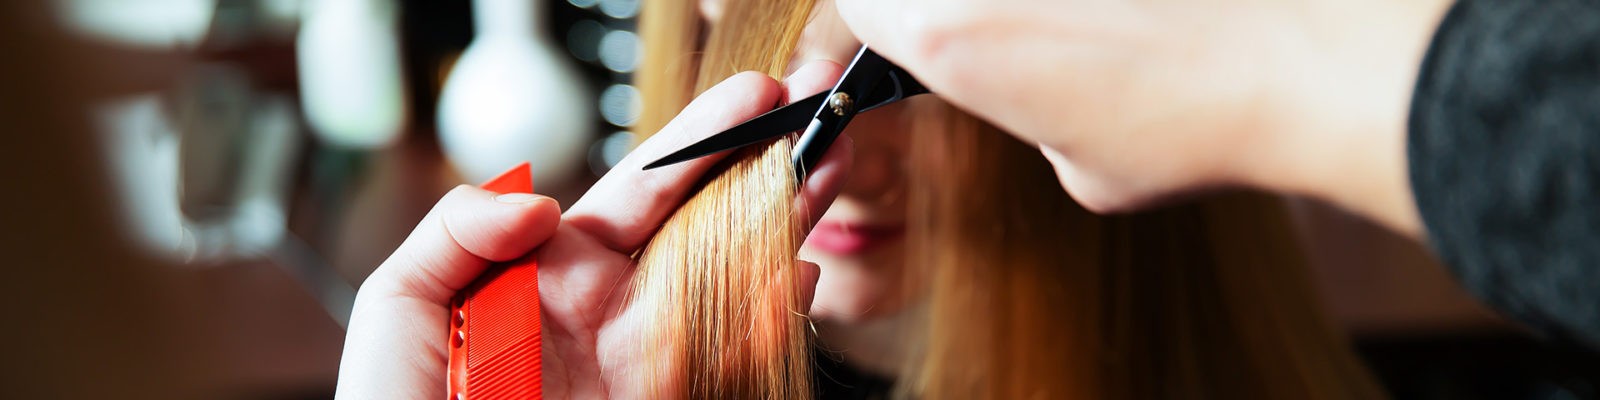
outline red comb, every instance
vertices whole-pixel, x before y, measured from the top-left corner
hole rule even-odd
[[[473,283],[457,294],[452,303],[450,321],[448,387],[450,400],[531,399],[542,398],[542,379],[541,312],[537,278],[537,258],[535,252],[513,261],[493,265]],[[485,189],[502,193],[533,193],[530,166],[525,162],[480,186]]]

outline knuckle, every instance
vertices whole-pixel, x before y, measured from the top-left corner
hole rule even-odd
[[[443,195],[437,204],[442,205],[456,202],[463,198],[467,197],[472,193],[481,189],[465,184],[461,184],[454,187]]]
[[[907,57],[909,62],[926,63],[939,63],[947,58],[960,55],[953,54],[951,49],[960,45],[964,40],[973,37],[973,30],[977,24],[977,16],[973,12],[950,6],[946,6],[905,15],[905,32],[908,36]]]
[[[983,17],[972,11],[953,9],[954,10],[921,12],[906,17],[905,41],[896,61],[908,65],[915,65],[918,78],[928,84],[945,90],[960,89],[953,85],[965,85],[974,66],[984,64],[971,62],[975,51],[984,50],[982,34]]]

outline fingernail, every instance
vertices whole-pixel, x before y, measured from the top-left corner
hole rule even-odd
[[[532,203],[544,197],[538,195],[526,193],[508,193],[506,194],[501,194],[494,197],[494,200],[502,203],[513,204],[521,204]]]

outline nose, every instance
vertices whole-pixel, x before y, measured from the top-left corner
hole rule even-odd
[[[899,109],[893,105],[879,110],[858,115],[843,133],[851,136],[855,144],[855,159],[851,174],[840,194],[859,201],[888,203],[900,200],[905,189],[907,138]]]

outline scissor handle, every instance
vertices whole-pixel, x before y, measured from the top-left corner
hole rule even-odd
[[[857,102],[866,100],[865,96],[869,94],[883,78],[892,64],[863,45],[837,84],[829,91],[825,101],[816,112],[812,120],[798,140],[792,160],[798,180],[803,183],[843,129],[858,112]]]
[[[891,63],[884,75],[885,79],[881,80],[867,97],[869,104],[861,108],[857,113],[864,113],[885,105],[891,104],[912,96],[930,93],[930,90],[907,71],[901,67]]]

